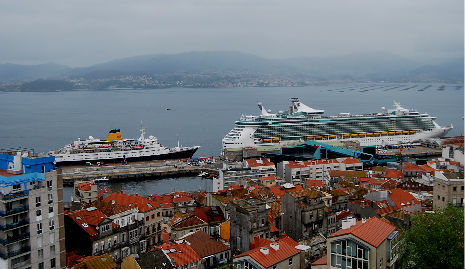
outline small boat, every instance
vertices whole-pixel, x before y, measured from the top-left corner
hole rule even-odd
[[[200,172],[202,173],[198,174],[198,177],[205,177],[209,175],[207,172]]]
[[[103,177],[94,179],[95,182],[100,182],[109,181],[109,179],[105,176]]]

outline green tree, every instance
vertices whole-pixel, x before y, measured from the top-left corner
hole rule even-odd
[[[402,268],[464,268],[464,207],[456,207],[450,204],[448,207],[442,210],[438,210],[434,213],[428,213],[412,216],[410,228],[403,231],[401,238],[399,249],[400,256],[399,261]]]

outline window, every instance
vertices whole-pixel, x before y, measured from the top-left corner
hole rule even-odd
[[[51,245],[50,248],[50,256],[55,256],[55,245]]]
[[[43,249],[38,249],[38,255],[39,259],[43,259]]]
[[[36,211],[36,216],[41,216],[41,210],[40,209]]]
[[[153,220],[155,216],[155,215],[153,213],[151,216]]]
[[[440,200],[440,195],[439,196],[438,194],[437,199]]]
[[[50,190],[52,187],[52,181],[50,180],[48,181],[47,182],[47,186]]]
[[[41,205],[41,198],[42,197],[38,196],[36,198],[36,207],[42,206]]]
[[[146,221],[149,221],[149,216],[147,216],[146,219]]]
[[[453,191],[457,191],[457,187],[455,185],[453,188]]]
[[[42,232],[42,223],[37,223],[37,234],[41,234]]]
[[[44,269],[44,263],[43,262],[39,263],[38,269],[39,268],[40,269]]]
[[[15,185],[13,185],[13,190],[19,190],[21,187],[21,185],[19,184]]]
[[[48,194],[48,201],[49,205],[51,203],[53,203],[53,194]]]
[[[157,217],[160,217],[160,212],[157,212]],[[463,186],[462,189],[463,191]]]
[[[461,190],[464,191],[464,186],[461,186]]]
[[[53,258],[50,260],[51,268],[55,268],[56,266],[56,262],[55,258]]]
[[[111,237],[110,240],[109,238],[107,244],[109,249],[110,247],[111,249],[111,244],[112,242]]]
[[[50,206],[49,209],[49,213],[52,213],[53,211],[53,206]]]
[[[54,219],[53,218],[49,220],[49,228],[50,230],[54,230]]]
[[[292,265],[292,261],[293,262],[291,257],[290,259],[289,257],[289,265]]]
[[[445,201],[445,197],[442,197],[442,201]]]

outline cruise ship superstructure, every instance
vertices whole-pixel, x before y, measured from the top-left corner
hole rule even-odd
[[[160,144],[157,138],[153,136],[145,137],[145,129],[141,127],[141,134],[139,139],[123,139],[121,135],[120,129],[115,129],[110,131],[106,140],[98,139],[91,136],[85,140],[79,139],[55,152],[49,152],[49,155],[55,156],[57,166],[70,165],[100,162],[118,162],[141,161],[158,160],[175,159],[190,158],[200,146],[185,147],[179,146],[172,148],[168,148]]]
[[[260,103],[258,105],[262,113],[258,116],[241,116],[240,120],[235,122],[235,127],[222,139],[223,153],[225,149],[277,145],[284,145],[286,141],[299,140],[303,141],[308,140],[347,141],[359,141],[361,146],[383,145],[415,142],[422,139],[444,137],[453,126],[441,127],[435,122],[436,118],[427,114],[403,108],[399,103],[394,101],[394,108],[377,113],[358,115],[352,115],[344,112],[334,116],[324,116],[324,110],[314,109],[304,104],[297,98],[291,98],[291,105],[288,111],[273,114]]]

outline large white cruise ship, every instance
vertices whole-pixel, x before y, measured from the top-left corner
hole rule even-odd
[[[225,149],[274,145],[285,145],[286,141],[297,140],[303,141],[307,140],[348,141],[359,141],[361,146],[368,146],[407,143],[429,138],[444,137],[453,126],[441,127],[434,121],[435,117],[412,110],[405,109],[398,103],[394,101],[394,109],[387,110],[383,108],[383,112],[360,115],[352,115],[344,112],[334,116],[324,116],[324,110],[314,109],[304,104],[297,98],[291,98],[291,104],[289,111],[272,114],[270,110],[266,110],[260,102],[258,105],[262,115],[256,116],[241,116],[240,120],[235,122],[235,127],[222,139],[223,153]]]
[[[145,139],[145,129],[141,127],[141,134],[139,139],[123,139],[119,129],[115,129],[110,131],[106,140],[96,139],[91,136],[85,140],[79,139],[55,152],[49,152],[49,155],[55,156],[56,166],[83,164],[89,162],[122,162],[137,161],[160,160],[190,158],[200,146],[185,147],[179,146],[172,148],[168,148],[158,143],[157,137],[151,136]]]

